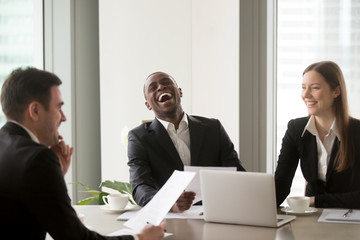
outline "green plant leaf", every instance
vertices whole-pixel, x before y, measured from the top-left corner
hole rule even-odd
[[[76,184],[80,185],[85,188],[85,191],[79,191],[81,192],[91,194],[92,196],[79,201],[78,201],[77,205],[86,205],[96,200],[97,200],[99,205],[104,205],[103,196],[110,194],[106,192],[101,190],[95,190],[88,186],[80,182],[73,182],[69,184]],[[133,205],[137,205],[133,199],[132,196],[132,191],[131,184],[126,182],[115,181],[111,181],[107,180],[107,181],[102,182],[99,187],[101,189],[102,187],[106,187],[117,191],[123,194],[125,194],[129,195],[129,202]]]
[[[103,191],[93,190],[88,190],[84,191],[79,191],[79,192],[92,194],[93,195],[98,195]]]
[[[102,187],[106,187],[120,192],[120,193],[129,195],[129,202],[133,205],[137,205],[133,199],[132,196],[132,188],[130,183],[117,181],[113,181],[106,180],[108,181],[105,181],[100,184],[100,188]]]
[[[93,189],[87,185],[84,184],[80,182],[72,182],[68,184],[77,184],[82,186],[88,191],[94,191],[94,189]]]
[[[133,205],[137,205],[133,199],[131,195],[129,198],[129,202]]]
[[[89,197],[84,199],[83,199],[77,202],[77,205],[87,205],[97,199],[94,197]]]
[[[115,181],[112,182],[108,180],[101,183],[100,187],[105,187],[119,191],[120,193],[127,194],[131,195],[132,193],[131,185],[130,184],[125,182]]]
[[[99,195],[98,199],[99,205],[104,205],[105,204],[103,200],[103,196],[106,196],[110,193],[103,192],[102,191]]]
[[[88,186],[80,182],[73,182],[69,184],[76,184],[80,185],[86,189],[86,191],[81,191],[79,192],[87,193],[91,194],[95,199],[99,199],[99,194],[103,193],[102,192],[102,191],[95,190]]]

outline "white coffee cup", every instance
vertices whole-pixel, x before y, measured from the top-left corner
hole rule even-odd
[[[287,198],[287,202],[290,208],[295,212],[304,212],[309,209],[310,201],[310,197],[302,196],[295,196],[293,197],[289,197]]]
[[[126,195],[118,193],[114,193],[106,196],[103,196],[103,200],[104,202],[110,209],[119,210],[124,209],[127,204],[129,200],[129,199],[128,195]]]

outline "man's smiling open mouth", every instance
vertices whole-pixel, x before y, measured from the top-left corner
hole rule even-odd
[[[164,93],[160,95],[158,99],[158,102],[164,103],[165,102],[171,98],[172,98],[172,94],[168,93]]]

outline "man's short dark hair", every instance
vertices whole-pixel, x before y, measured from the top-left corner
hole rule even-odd
[[[31,67],[26,68],[17,68],[8,76],[3,85],[1,91],[1,103],[3,111],[7,118],[20,122],[24,121],[24,112],[28,106],[33,101],[37,101],[42,104],[47,111],[49,109],[49,105],[51,98],[51,87],[55,86],[59,86],[62,82],[55,74],[42,70]]]

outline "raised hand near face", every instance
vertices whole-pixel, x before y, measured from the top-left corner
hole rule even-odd
[[[63,137],[59,135],[59,143],[53,146],[49,146],[50,149],[54,150],[57,155],[58,156],[61,167],[63,174],[64,175],[65,175],[69,168],[71,162],[71,158],[74,150],[74,148],[68,145],[63,141]]]

